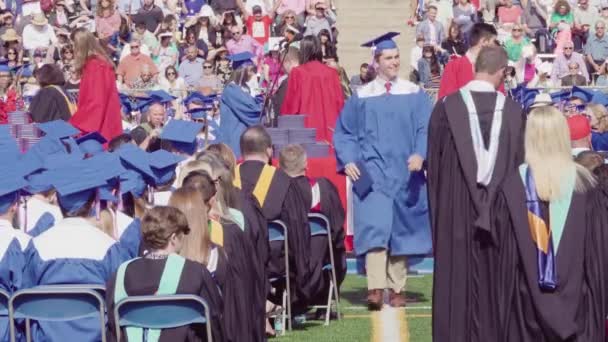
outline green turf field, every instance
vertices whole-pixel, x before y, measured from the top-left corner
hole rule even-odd
[[[348,275],[342,286],[341,301],[341,309],[345,319],[341,321],[331,321],[329,327],[323,326],[323,322],[317,321],[306,322],[303,327],[299,327],[284,336],[272,339],[272,341],[283,342],[301,342],[305,341],[324,342],[342,341],[347,342],[365,342],[370,341],[371,328],[369,314],[365,306],[365,300],[367,292],[365,278],[357,275]],[[431,342],[431,311],[432,275],[408,277],[407,292],[408,306],[406,310],[411,342]]]

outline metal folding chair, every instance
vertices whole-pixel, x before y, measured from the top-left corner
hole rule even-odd
[[[292,331],[291,312],[290,279],[289,260],[288,235],[287,227],[285,223],[279,220],[274,220],[269,223],[268,228],[269,242],[284,241],[285,261],[285,278],[286,286],[282,296],[283,311],[281,315],[282,317],[282,335],[285,335],[285,324],[287,320],[287,326],[289,331]],[[281,278],[274,278],[269,281],[272,283],[281,280]]]
[[[114,317],[117,340],[120,340],[122,327],[133,327],[153,329],[169,329],[194,324],[205,324],[207,337],[207,341],[212,342],[211,319],[208,304],[200,297],[193,295],[152,295],[148,296],[129,296],[117,303],[114,309]]]
[[[332,303],[332,296],[334,301],[338,320],[340,320],[339,298],[335,262],[332,243],[331,228],[328,218],[324,215],[319,213],[308,213],[308,219],[312,237],[325,235],[327,236],[330,259],[330,264],[324,265],[322,270],[329,270],[331,274],[330,286],[328,293],[328,300],[326,305],[317,305],[312,308],[326,308],[325,326],[329,325]]]
[[[20,290],[13,294],[8,303],[9,315],[9,325],[11,340],[15,342],[15,319],[25,319],[26,323],[26,338],[27,342],[31,342],[30,320],[49,321],[69,321],[84,318],[99,316],[102,342],[106,342],[105,328],[105,302],[103,297],[95,290],[90,288],[86,288],[87,285],[54,285],[52,286],[42,286]]]

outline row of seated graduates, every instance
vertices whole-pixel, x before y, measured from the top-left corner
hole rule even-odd
[[[241,274],[239,281],[225,280],[222,293],[224,298],[221,319],[213,321],[222,323],[220,329],[214,329],[214,335],[221,340],[237,341],[262,340],[264,333],[265,302],[267,297],[277,303],[281,301],[270,291],[268,279],[284,274],[284,256],[281,244],[273,245],[268,242],[268,221],[282,219],[288,227],[292,288],[291,296],[295,313],[304,312],[308,306],[321,302],[327,292],[329,279],[321,268],[327,261],[327,241],[316,237],[311,239],[305,214],[311,209],[326,214],[331,223],[333,244],[337,262],[338,283],[342,282],[346,271],[343,241],[344,212],[334,186],[326,179],[310,180],[297,170],[292,170],[291,177],[282,170],[269,166],[267,162],[272,154],[270,138],[262,127],[252,127],[244,133],[241,140],[244,162],[237,166],[228,148],[223,144],[212,145],[206,155],[215,154],[233,174],[237,175],[234,206],[240,208],[246,228],[244,233],[226,223],[222,224],[223,236],[222,246],[233,274]],[[110,210],[114,232],[113,237],[123,248],[114,248],[116,244],[106,239],[106,252],[115,249],[122,250],[113,257],[103,253],[101,260],[108,271],[91,279],[90,272],[72,272],[61,263],[37,260],[37,270],[30,272],[20,280],[6,281],[4,288],[11,292],[23,287],[62,283],[105,283],[120,263],[146,251],[146,246],[140,246],[139,220],[146,206],[140,201],[148,197],[148,187],[135,192],[123,187],[124,211]],[[51,234],[43,234],[62,224],[69,201],[60,201],[59,206],[51,201],[53,192],[46,188],[48,184],[39,180],[43,176],[27,178],[34,181],[27,185],[30,190],[37,185],[40,189],[32,191],[35,195],[29,198],[26,223],[28,235],[39,238],[39,247],[44,241],[57,242]],[[32,329],[43,338],[54,336],[59,338],[84,327],[71,321],[69,325],[54,322],[51,326],[35,323]],[[16,230],[10,233],[18,239],[19,251],[25,252],[22,264],[26,267],[35,260],[31,256],[41,257],[35,245],[29,242],[30,237]],[[67,244],[75,237],[54,235],[65,240],[50,249],[70,250]],[[122,137],[110,143],[111,149],[120,150],[119,146],[130,141]],[[90,219],[90,209],[77,211],[78,216]],[[250,295],[243,292],[247,284],[253,284]],[[81,250],[88,248],[84,237],[79,244]],[[10,249],[6,247],[3,265],[10,263],[6,257]],[[64,175],[62,181],[70,183],[71,177]],[[13,266],[18,268],[19,262],[10,261]],[[54,275],[45,280],[45,273]],[[13,215],[11,220],[17,221],[18,215]],[[83,326],[98,327],[85,322]],[[164,191],[156,191],[153,198]],[[11,267],[7,267],[11,274],[15,273]],[[177,180],[175,175],[169,181]],[[181,174],[182,180],[188,175]],[[108,302],[113,300],[110,294]]]

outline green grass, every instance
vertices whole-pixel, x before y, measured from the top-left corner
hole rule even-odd
[[[331,321],[328,327],[324,326],[322,321],[308,321],[303,326],[295,328],[284,336],[271,339],[277,342],[302,342],[306,341],[321,342],[365,342],[370,341],[371,323],[365,303],[367,293],[366,280],[363,276],[348,275],[342,286],[341,301],[341,311],[345,318],[340,321]],[[407,290],[408,306],[407,313],[411,342],[431,342],[431,323],[430,310],[432,295],[432,276],[426,274],[425,276],[408,278]]]

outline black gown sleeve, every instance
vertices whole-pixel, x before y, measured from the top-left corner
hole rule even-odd
[[[442,170],[441,159],[442,161],[443,148],[446,139],[450,139],[451,132],[450,132],[447,120],[443,101],[437,101],[430,118],[428,131],[427,158],[427,175],[429,211],[431,224],[431,231],[433,235],[433,246],[436,246],[436,231],[438,207],[438,199],[440,195],[439,184],[439,180]]]
[[[33,98],[28,109],[30,113],[31,117],[34,122],[41,123],[60,119],[65,121],[69,120],[71,116],[69,110],[65,97],[55,89],[51,88],[42,88]]]

